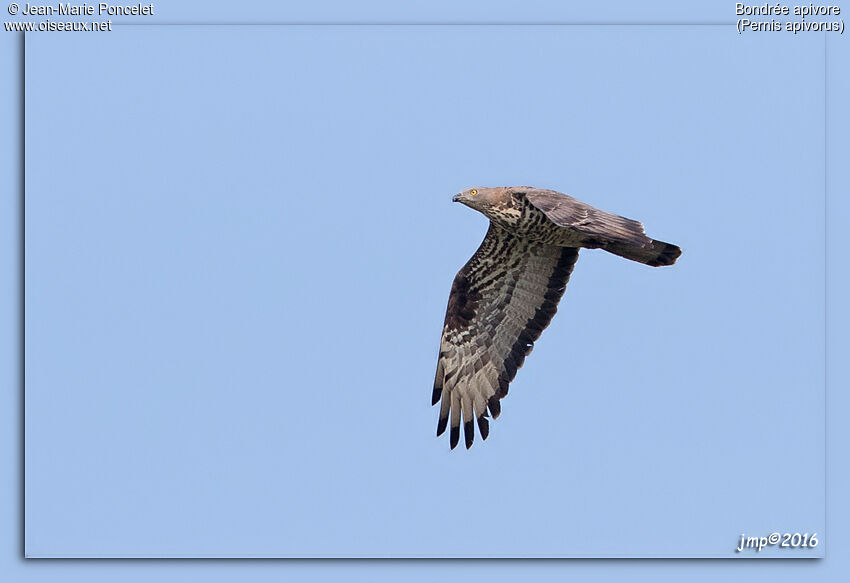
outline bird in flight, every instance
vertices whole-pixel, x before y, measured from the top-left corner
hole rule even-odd
[[[454,196],[453,200],[479,211],[490,219],[490,227],[480,247],[454,278],[449,297],[432,396],[432,405],[441,403],[436,435],[442,435],[450,425],[450,445],[453,450],[459,442],[461,415],[466,448],[473,445],[476,421],[482,440],[489,435],[488,417],[497,418],[500,413],[500,399],[507,395],[510,383],[555,313],[581,248],[600,249],[653,267],[673,265],[682,252],[678,246],[648,238],[640,222],[605,212],[557,191],[517,186],[491,188],[479,187],[466,190]]]

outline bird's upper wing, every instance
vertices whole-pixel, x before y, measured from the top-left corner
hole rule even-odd
[[[549,220],[560,226],[573,229],[591,237],[597,238],[602,242],[620,242],[634,244],[640,246],[651,245],[652,240],[645,235],[644,227],[640,222],[600,210],[569,196],[555,191],[539,189],[529,189],[524,193],[528,201],[545,214]]]
[[[462,413],[466,448],[470,447],[474,438],[473,418],[477,419],[480,434],[485,440],[489,432],[488,413],[495,419],[500,413],[499,399],[507,394],[509,385],[542,332],[551,321],[578,256],[578,248],[550,246],[518,238],[492,224],[480,248],[454,278],[444,325],[431,404],[441,401],[437,435],[444,433],[450,418],[450,444],[453,449],[459,440],[459,428]]]

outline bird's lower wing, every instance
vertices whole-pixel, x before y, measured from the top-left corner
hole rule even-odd
[[[492,225],[480,247],[455,278],[449,298],[432,398],[432,404],[441,403],[437,432],[439,436],[450,426],[450,444],[453,449],[459,441],[461,416],[463,420],[466,447],[470,448],[474,439],[474,419],[478,425],[482,438],[486,439],[489,431],[487,416],[498,417],[500,410],[499,399],[507,394],[509,385],[542,332],[551,321],[578,256],[578,248],[550,246],[518,238]]]

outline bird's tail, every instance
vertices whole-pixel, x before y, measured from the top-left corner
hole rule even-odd
[[[654,267],[671,265],[675,263],[677,259],[681,254],[681,250],[678,246],[664,242],[650,239],[648,244],[640,246],[633,243],[621,242],[614,242],[608,243],[603,246],[604,249],[619,256]]]

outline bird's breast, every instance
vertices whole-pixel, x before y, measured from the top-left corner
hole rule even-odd
[[[488,215],[492,222],[513,235],[537,242],[556,245],[560,245],[564,237],[563,230],[549,220],[544,213],[529,203],[527,203],[519,208],[513,207],[492,209]]]

